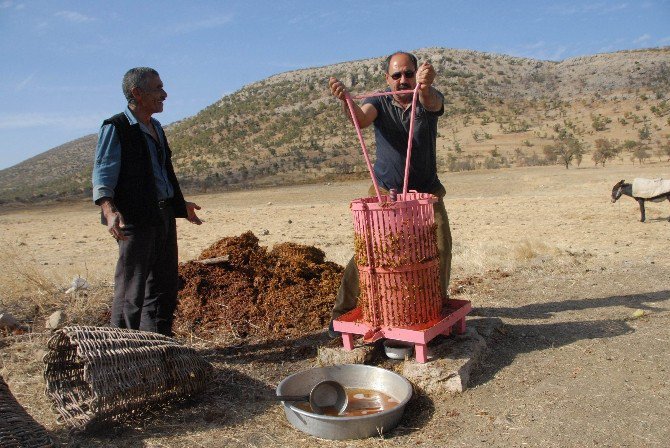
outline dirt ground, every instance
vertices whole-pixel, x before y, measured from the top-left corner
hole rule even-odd
[[[647,223],[640,223],[637,203],[626,196],[613,206],[609,199],[611,186],[622,178],[631,181],[635,177],[670,177],[669,163],[651,163],[641,166],[628,163],[600,168],[533,167],[440,175],[448,190],[446,200],[454,242],[452,285],[459,285],[459,297],[473,301],[471,320],[493,317],[503,319],[504,327],[488,338],[488,351],[465,392],[458,395],[433,396],[416,392],[398,428],[378,438],[349,441],[320,440],[292,429],[278,403],[268,400],[278,382],[291,373],[314,365],[317,347],[328,342],[324,332],[271,341],[206,342],[194,337],[183,341],[199,349],[217,368],[217,378],[205,396],[184,407],[163,411],[148,419],[95,436],[70,435],[59,424],[45,397],[39,360],[47,337],[35,322],[35,334],[5,338],[0,343],[0,371],[18,400],[63,443],[72,446],[230,447],[523,446],[666,446],[670,437],[670,285],[668,247],[670,240],[670,202],[647,204]],[[39,208],[7,209],[0,212],[0,305],[27,314],[31,305],[43,314],[59,306],[46,284],[68,287],[73,275],[81,275],[110,298],[116,244],[98,223],[97,209],[85,201]],[[347,204],[366,193],[368,182],[359,181],[256,191],[201,195],[191,198],[201,205],[202,227],[179,222],[180,260],[189,261],[218,239],[251,230],[265,247],[286,241],[318,247],[325,252],[327,260],[343,265],[353,253],[353,229]],[[378,360],[385,368],[398,368],[397,361]],[[71,309],[85,305],[86,298],[77,298]],[[510,275],[493,275],[497,269]]]

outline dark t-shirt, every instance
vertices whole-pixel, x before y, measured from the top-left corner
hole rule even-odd
[[[391,95],[366,98],[362,104],[372,104],[378,112],[374,124],[376,143],[376,160],[374,166],[375,175],[379,184],[388,190],[393,188],[401,193],[403,187],[405,164],[410,123],[410,106],[405,110],[394,101]],[[414,127],[408,189],[420,192],[431,193],[442,187],[437,175],[436,154],[437,120],[444,112],[444,105],[440,110],[435,112],[427,111],[417,99],[417,110]]]

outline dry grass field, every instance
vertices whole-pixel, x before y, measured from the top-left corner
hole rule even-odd
[[[223,447],[532,446],[668,446],[670,412],[670,258],[667,254],[670,238],[670,202],[647,204],[647,223],[640,223],[637,203],[626,196],[613,206],[609,199],[611,186],[621,179],[670,176],[670,164],[658,162],[632,166],[629,162],[600,168],[533,167],[441,174],[448,191],[446,200],[455,244],[452,283],[459,286],[460,298],[471,299],[474,309],[469,320],[496,317],[504,322],[502,330],[488,337],[488,350],[467,391],[459,395],[431,396],[416,393],[397,429],[378,438],[356,441],[323,441],[295,431],[285,419],[280,405],[266,399],[283,377],[314,364],[317,345],[327,342],[324,333],[269,344],[245,343],[230,345],[193,339],[183,341],[196,347],[217,367],[217,379],[205,396],[185,407],[171,409],[131,425],[93,436],[71,435],[58,424],[43,391],[41,358],[48,335],[44,330],[44,318],[56,309],[65,309],[70,323],[97,323],[111,300],[115,242],[98,223],[97,208],[85,201],[35,208],[6,208],[0,212],[0,307],[32,325],[33,333],[0,339],[0,372],[25,408],[67,446]],[[344,265],[353,252],[349,201],[366,193],[368,182],[360,181],[208,195],[191,198],[202,206],[203,226],[179,222],[180,259],[189,261],[217,239],[252,230],[266,246],[288,241],[320,247],[330,260]],[[86,278],[93,287],[86,296],[64,294],[75,274]],[[395,361],[383,361],[386,368],[398,367]]]

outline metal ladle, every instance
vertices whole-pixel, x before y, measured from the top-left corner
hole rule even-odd
[[[313,387],[308,395],[277,395],[275,399],[283,401],[308,401],[313,411],[318,414],[322,414],[330,410],[335,411],[337,415],[341,414],[347,408],[348,402],[348,397],[345,388],[338,382],[330,380],[326,380],[318,383]]]

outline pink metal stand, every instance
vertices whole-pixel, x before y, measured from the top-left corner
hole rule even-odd
[[[449,299],[448,305],[444,306],[440,317],[424,324],[402,328],[396,327],[375,327],[361,320],[362,316],[361,308],[358,307],[333,321],[333,329],[341,333],[344,349],[350,351],[354,349],[353,339],[354,335],[363,335],[366,342],[371,342],[383,338],[413,343],[415,347],[415,357],[417,362],[424,363],[428,361],[427,344],[440,334],[447,336],[454,330],[456,334],[463,334],[466,328],[465,317],[471,310],[471,302],[465,300]]]

